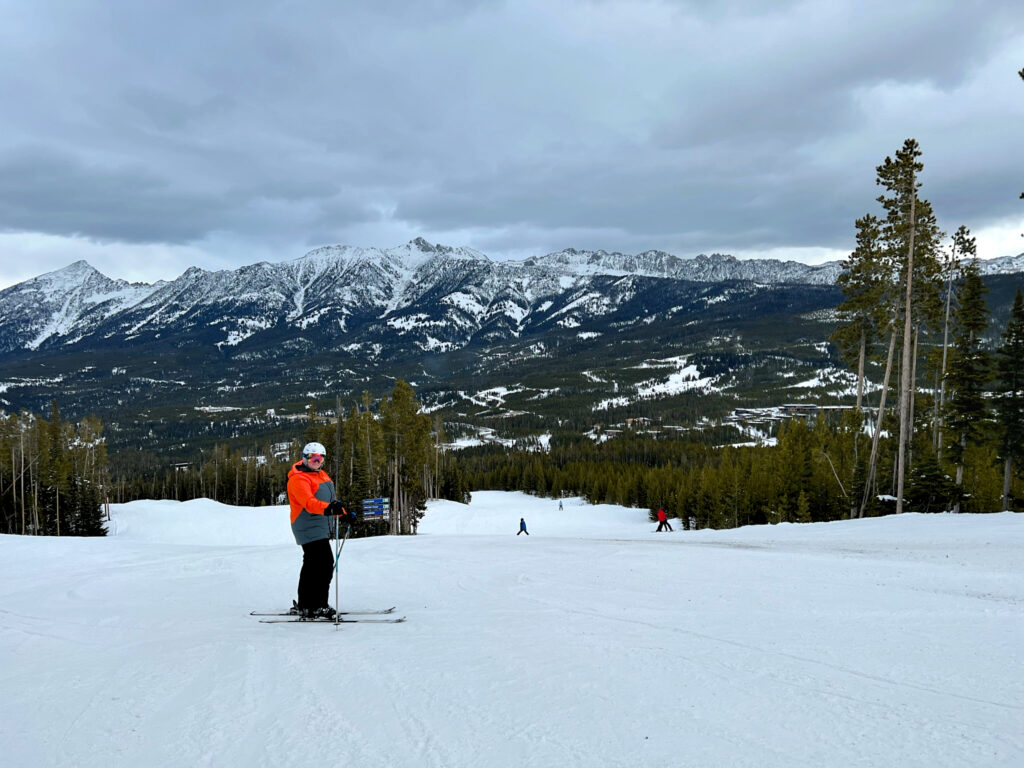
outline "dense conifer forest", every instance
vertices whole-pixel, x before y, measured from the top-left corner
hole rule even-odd
[[[92,416],[72,425],[62,419],[55,401],[48,419],[31,414],[0,415],[0,533],[29,535],[105,536],[103,506],[107,481],[107,458],[100,421]]]

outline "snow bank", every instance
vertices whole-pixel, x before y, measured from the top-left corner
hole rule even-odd
[[[236,507],[218,503],[206,498],[183,502],[171,501],[141,501],[112,505],[108,535],[139,542],[221,546],[240,546],[286,544],[295,544],[290,529],[289,509],[287,505],[268,507]]]

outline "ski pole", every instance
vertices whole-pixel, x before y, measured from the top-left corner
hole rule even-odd
[[[338,566],[340,562],[340,554],[351,528],[351,524],[347,524],[344,535],[336,545],[334,571],[335,593],[335,608],[336,612],[335,617],[335,621],[336,625],[340,623],[340,614],[339,581]]]

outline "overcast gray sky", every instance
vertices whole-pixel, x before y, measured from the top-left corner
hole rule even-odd
[[[191,265],[212,269],[296,258],[320,244],[392,247],[415,237],[478,249],[497,259],[543,254],[569,247],[637,252],[656,248],[684,256],[715,252],[816,261],[845,256],[852,247],[854,218],[876,209],[875,167],[913,136],[923,147],[923,196],[931,200],[946,232],[966,223],[978,236],[982,258],[1024,251],[1024,81],[1024,17],[1018,0],[816,0],[812,2],[537,0],[375,0],[371,2],[214,2],[207,0],[0,0],[0,288],[82,258],[110,276],[133,280],[173,279]]]

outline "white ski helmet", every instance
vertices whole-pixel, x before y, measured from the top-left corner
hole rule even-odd
[[[305,445],[302,450],[302,455],[304,459],[314,454],[319,454],[326,457],[326,449],[320,442],[310,442]]]

